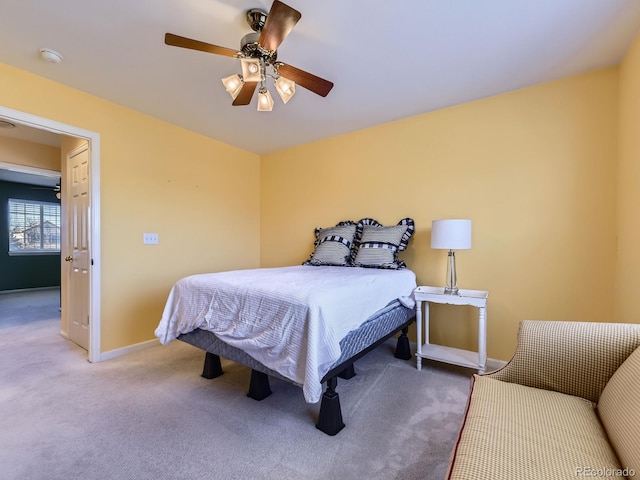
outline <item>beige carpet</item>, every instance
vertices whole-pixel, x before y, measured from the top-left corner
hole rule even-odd
[[[430,363],[418,373],[414,363],[393,358],[393,340],[356,362],[357,376],[350,380],[339,380],[338,386],[346,428],[333,438],[314,428],[319,405],[305,403],[300,389],[283,381],[271,380],[272,395],[260,403],[246,397],[250,371],[234,363],[223,361],[225,375],[211,381],[200,377],[204,352],[178,341],[98,364],[88,364],[84,351],[60,337],[57,291],[49,292],[48,307],[34,297],[17,318],[11,295],[0,295],[0,476],[4,480],[99,479],[381,479],[442,479],[456,437],[469,390],[470,370]],[[27,320],[27,311],[38,312],[38,318]]]

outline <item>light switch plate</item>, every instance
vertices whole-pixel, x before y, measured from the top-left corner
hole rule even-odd
[[[159,243],[159,238],[157,233],[143,233],[143,243],[146,244],[150,245],[154,245]]]

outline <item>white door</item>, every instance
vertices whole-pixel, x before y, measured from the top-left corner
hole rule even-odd
[[[63,193],[66,201],[66,211],[68,215],[68,230],[69,254],[65,259],[69,264],[67,296],[67,319],[69,327],[69,339],[88,351],[89,345],[89,273],[91,261],[89,238],[90,227],[89,222],[89,148],[86,144],[71,151],[67,156],[67,192]]]

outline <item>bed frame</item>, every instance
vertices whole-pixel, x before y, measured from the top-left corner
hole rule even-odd
[[[415,320],[415,311],[402,305],[398,302],[393,302],[346,336],[340,343],[342,354],[322,379],[320,383],[326,383],[326,388],[323,394],[316,427],[328,435],[336,435],[345,425],[343,421],[338,393],[336,392],[337,378],[350,379],[355,375],[354,362],[400,331],[395,352],[395,358],[408,360],[412,358],[409,342],[407,335],[409,325]],[[252,368],[248,396],[256,400],[262,400],[271,394],[269,375],[294,384],[291,380],[268,368],[238,348],[229,345],[220,340],[211,332],[199,328],[186,334],[180,335],[178,339],[202,349],[206,351],[203,373],[203,378],[212,379],[223,374],[220,357],[225,358]]]

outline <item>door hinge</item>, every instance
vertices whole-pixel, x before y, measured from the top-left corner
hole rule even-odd
[[[95,265],[94,264],[94,262],[92,258],[90,261],[91,266]]]

